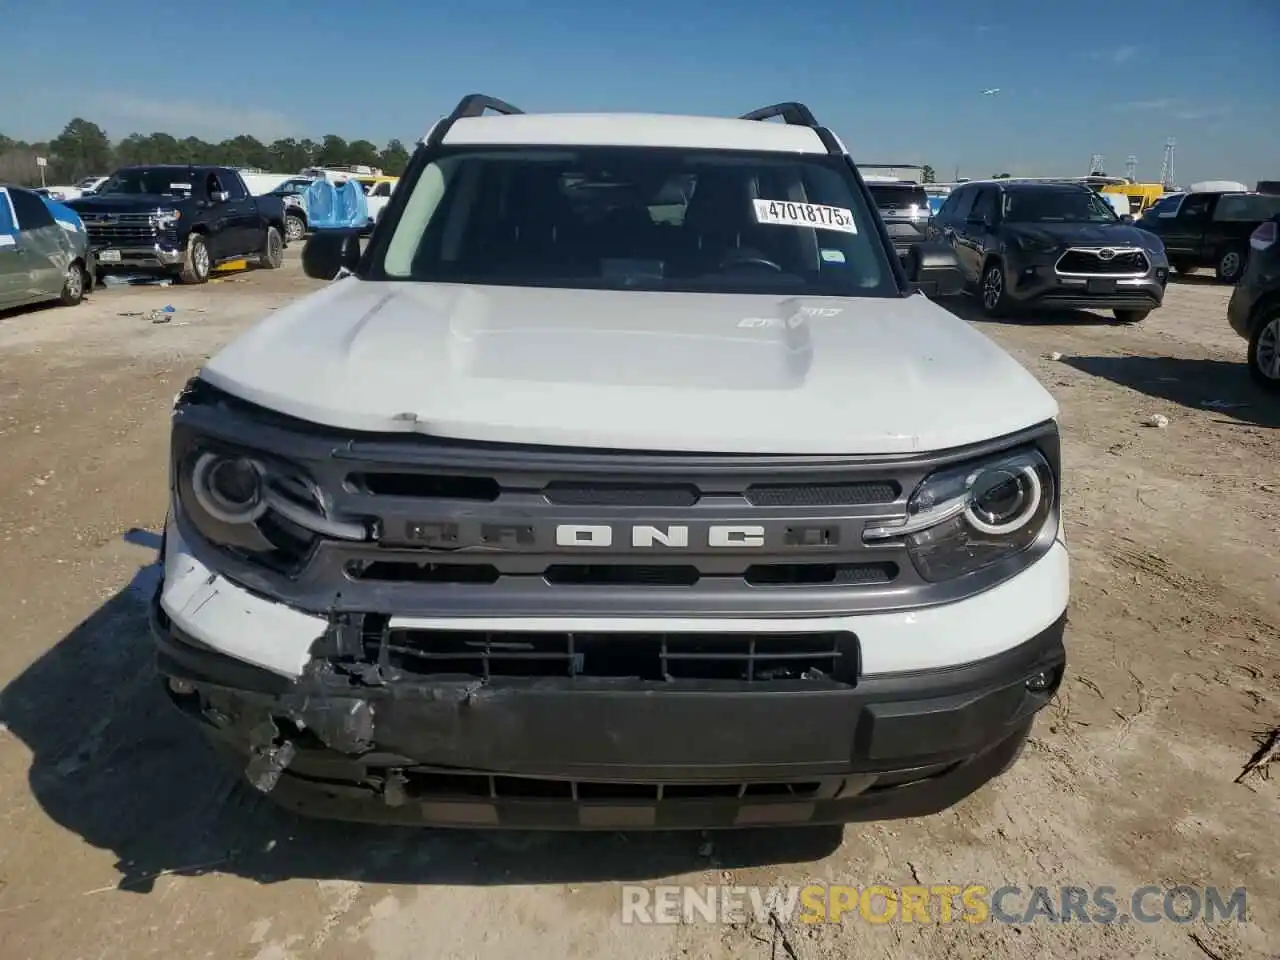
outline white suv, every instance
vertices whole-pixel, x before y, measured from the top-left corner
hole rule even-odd
[[[172,502],[152,623],[170,696],[246,766],[249,781],[293,809],[323,817],[464,826],[612,829],[789,825],[922,815],[946,808],[1007,768],[1062,679],[1069,561],[1060,529],[1058,407],[1032,376],[985,337],[919,293],[957,290],[954,255],[925,245],[901,262],[846,148],[800,104],[782,104],[735,118],[530,114],[475,94],[428,132],[363,254],[354,234],[316,234],[303,257],[309,274],[338,281],[267,318],[214,357],[179,397],[172,420]]]

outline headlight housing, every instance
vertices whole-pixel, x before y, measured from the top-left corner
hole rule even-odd
[[[989,458],[940,470],[922,480],[910,499],[905,522],[866,528],[863,539],[869,543],[902,541],[921,578],[928,582],[941,582],[978,571],[1032,547],[1043,536],[1056,534],[1058,512],[1057,493],[1053,468],[1040,449],[1028,447]]]
[[[1041,237],[1019,234],[1016,238],[1017,245],[1024,251],[1034,253],[1053,253],[1059,249],[1058,243]]]
[[[369,533],[364,524],[333,519],[323,493],[301,468],[258,453],[210,442],[194,442],[175,459],[175,493],[183,514],[206,541],[235,555],[286,574],[295,573],[305,564],[321,537],[364,541]]]
[[[155,227],[164,228],[175,226],[181,218],[180,212],[176,210],[158,210],[150,216]]]

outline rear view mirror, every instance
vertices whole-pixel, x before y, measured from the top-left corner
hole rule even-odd
[[[930,298],[957,296],[964,290],[964,278],[959,261],[953,249],[949,244],[932,241],[926,241],[912,246],[907,252],[905,266],[907,277],[916,288]]]
[[[355,270],[361,257],[361,249],[358,231],[345,229],[322,229],[314,232],[307,240],[302,253],[302,265],[307,276],[314,279],[333,280],[342,269]]]

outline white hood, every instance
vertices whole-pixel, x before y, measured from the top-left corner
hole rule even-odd
[[[241,398],[301,419],[354,431],[415,432],[457,439],[617,449],[739,453],[889,453],[943,449],[997,437],[1057,416],[1057,403],[1020,364],[965,322],[919,295],[903,299],[788,298],[783,296],[656,293],[367,282],[348,277],[268,317],[211,359],[201,373],[207,381]]]

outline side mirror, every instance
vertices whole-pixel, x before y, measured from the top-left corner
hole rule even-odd
[[[1120,215],[1120,220],[1125,223],[1135,223],[1135,217],[1130,213]]]
[[[930,298],[958,296],[963,291],[965,284],[959,261],[952,247],[945,243],[926,241],[913,246],[907,251],[905,267],[908,278],[916,288]]]
[[[302,265],[307,276],[314,279],[333,280],[343,268],[355,270],[362,255],[358,231],[342,229],[322,229],[314,232],[305,243],[302,254]]]
[[[211,200],[216,203],[224,203],[229,201],[230,197],[229,192],[223,191],[216,191],[211,194]]]

